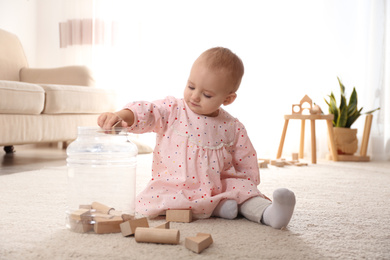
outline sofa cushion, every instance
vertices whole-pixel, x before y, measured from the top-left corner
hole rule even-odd
[[[0,114],[24,114],[29,115],[40,114],[44,108],[44,104],[45,94],[43,88],[38,85],[13,81],[0,80]]]
[[[85,66],[66,66],[68,67],[50,68],[22,68],[20,71],[20,81],[38,84],[56,84],[65,85],[88,86],[95,86],[95,81],[90,70]]]
[[[73,113],[77,114],[94,113],[99,113],[116,110],[115,103],[115,95],[113,91],[92,87],[62,85],[40,84],[45,91],[46,95],[46,101],[43,113],[46,114],[62,114]]]

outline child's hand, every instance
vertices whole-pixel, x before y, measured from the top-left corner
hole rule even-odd
[[[115,113],[109,112],[104,113],[99,116],[97,122],[100,127],[105,130],[110,130],[115,126],[128,127],[132,125],[134,121],[134,115],[132,111],[125,109]]]
[[[121,117],[115,113],[107,112],[100,115],[97,122],[100,127],[105,130],[110,130],[113,126],[117,126],[126,127],[129,125],[124,121],[123,121]]]

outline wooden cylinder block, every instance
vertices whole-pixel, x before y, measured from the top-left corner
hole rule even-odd
[[[92,209],[94,209],[98,212],[104,213],[105,214],[109,214],[110,210],[114,210],[114,209],[110,207],[105,205],[98,202],[93,202],[92,205]]]
[[[175,229],[167,229],[151,228],[147,228],[137,227],[135,231],[135,238],[136,242],[158,243],[165,244],[179,244],[180,238],[180,234],[179,230]]]

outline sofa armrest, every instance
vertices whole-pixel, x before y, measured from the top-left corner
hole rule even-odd
[[[40,69],[36,68],[22,68],[20,71],[20,81],[25,82],[40,84],[54,84],[67,85],[90,86],[95,86],[95,81],[90,70],[84,66],[66,66],[68,67],[50,68],[48,69],[44,68]]]

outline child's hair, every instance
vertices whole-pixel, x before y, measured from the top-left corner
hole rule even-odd
[[[235,54],[230,50],[226,48],[220,47],[216,47],[209,49],[202,53],[200,57],[204,59],[209,69],[223,70],[230,76],[232,81],[233,87],[233,92],[237,91],[240,85],[244,72],[244,66],[242,60]]]

